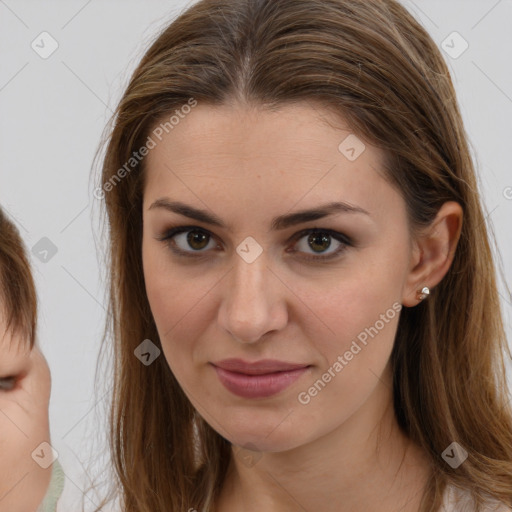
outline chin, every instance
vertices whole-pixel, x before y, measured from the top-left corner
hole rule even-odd
[[[289,425],[281,429],[276,427],[276,423],[264,423],[255,421],[245,429],[239,427],[225,426],[228,430],[225,434],[221,433],[230,443],[238,447],[244,448],[254,451],[275,453],[290,450],[304,444],[305,440],[293,433],[294,427]]]

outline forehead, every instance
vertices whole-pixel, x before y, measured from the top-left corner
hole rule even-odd
[[[213,156],[235,161],[241,158],[250,158],[251,162],[293,160],[304,165],[317,162],[322,163],[330,159],[338,160],[341,156],[349,161],[340,144],[346,139],[359,153],[365,144],[366,161],[373,159],[381,165],[382,154],[378,149],[363,142],[361,137],[356,137],[350,127],[340,116],[317,104],[297,103],[282,106],[275,110],[271,110],[238,104],[215,106],[207,104],[199,104],[181,118],[174,116],[173,124],[166,123],[166,118],[154,127],[156,147],[148,153],[147,162],[150,167],[162,160],[172,158],[175,162],[187,159],[199,160]]]
[[[185,195],[191,198],[207,195],[219,200],[238,197],[242,201],[271,202],[275,200],[291,208],[302,196],[309,202],[325,201],[326,193],[331,193],[331,200],[336,200],[336,190],[347,202],[358,203],[366,209],[378,207],[378,196],[385,195],[383,189],[390,187],[382,172],[384,159],[384,153],[354,134],[350,127],[339,117],[320,105],[300,103],[283,106],[274,111],[242,105],[227,105],[217,106],[198,104],[176,124],[159,135],[160,139],[153,137],[156,144],[146,156],[144,202],[152,201],[174,189],[176,197]]]

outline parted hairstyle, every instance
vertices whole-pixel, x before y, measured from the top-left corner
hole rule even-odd
[[[37,318],[37,296],[30,265],[20,233],[16,226],[0,206],[0,314],[4,315],[4,321],[7,332],[20,335],[20,339],[32,349],[35,343]]]
[[[491,249],[492,229],[487,225],[476,174],[450,73],[438,47],[420,23],[396,0],[201,0],[191,5],[158,34],[136,68],[108,127],[103,143],[100,187],[108,231],[109,314],[104,342],[113,345],[114,380],[110,421],[110,444],[115,471],[114,494],[121,498],[123,512],[160,512],[213,511],[231,457],[231,445],[200,417],[182,390],[163,356],[147,368],[134,355],[135,348],[146,338],[161,346],[145,290],[142,262],[142,197],[146,159],[130,160],[146,144],[156,126],[193,100],[199,104],[222,105],[237,102],[272,110],[291,103],[308,102],[338,113],[356,135],[381,149],[386,155],[384,174],[406,202],[411,237],[432,222],[444,201],[456,201],[462,206],[464,217],[461,235],[452,266],[425,303],[402,309],[392,355],[394,412],[403,431],[429,455],[431,473],[421,502],[421,512],[438,511],[447,484],[470,490],[477,506],[490,496],[512,506],[512,419],[504,358],[509,352],[497,288],[497,270]],[[453,469],[441,455],[454,440],[468,451],[468,459]],[[195,445],[194,424],[199,438]]]

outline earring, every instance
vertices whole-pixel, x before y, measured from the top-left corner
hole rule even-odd
[[[417,292],[417,299],[421,301],[422,301],[428,297],[430,293],[430,289],[426,286]]]

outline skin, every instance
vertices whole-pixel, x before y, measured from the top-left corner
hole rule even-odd
[[[50,442],[48,410],[51,387],[50,371],[46,360],[37,345],[31,351],[17,333],[6,332],[4,320],[0,314],[0,328],[3,335],[0,339],[0,454],[0,512],[35,512],[45,496],[51,477],[52,465],[45,470],[33,460],[32,453],[43,441]],[[8,378],[15,376],[14,381]]]
[[[274,113],[241,105],[215,107],[199,104],[149,152],[144,190],[142,255],[147,294],[168,364],[190,400],[206,421],[232,444],[233,456],[217,507],[221,512],[314,510],[333,511],[417,511],[429,469],[425,454],[400,432],[393,412],[390,358],[399,317],[397,313],[359,353],[306,405],[299,403],[298,394],[308,390],[349,347],[358,334],[376,323],[395,303],[414,308],[419,302],[416,292],[424,286],[434,287],[448,271],[460,233],[463,212],[457,203],[446,203],[429,229],[413,240],[410,235],[404,199],[381,173],[383,153],[367,143],[365,151],[354,161],[349,161],[337,148],[351,132],[347,125],[335,120],[328,111],[305,104],[289,105]],[[246,399],[233,395],[220,382],[210,362],[233,357],[252,361],[267,358],[312,365],[309,370],[283,392],[265,399]],[[370,214],[340,213],[277,231],[269,230],[272,217],[341,200],[364,209]],[[334,253],[341,243],[330,237],[331,244],[309,247],[307,234],[294,240],[293,235],[310,228],[329,229],[349,236],[355,242],[335,258],[322,262],[307,261],[306,257]],[[219,228],[152,205],[162,197],[208,210],[222,219],[229,228]],[[160,240],[173,226],[196,226],[212,237],[190,246],[184,233],[174,236],[174,246],[190,253],[202,252],[204,259],[181,257],[172,252],[173,240]],[[235,249],[250,235],[264,251],[250,264]],[[244,456],[253,455],[252,464]]]

